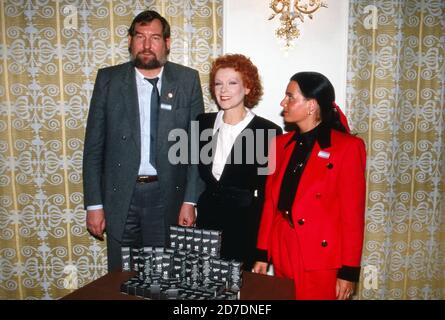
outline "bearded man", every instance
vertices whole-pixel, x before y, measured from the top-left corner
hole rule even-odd
[[[168,150],[176,141],[167,138],[173,129],[182,129],[188,131],[188,137],[192,137],[191,121],[204,111],[203,99],[199,75],[196,70],[167,61],[171,43],[169,22],[155,11],[146,10],[135,17],[128,31],[128,43],[131,62],[105,68],[98,71],[90,106],[86,128],[83,165],[84,199],[86,213],[86,226],[91,235],[103,241],[106,232],[109,272],[121,268],[121,246],[139,247],[148,246],[164,246],[169,236],[169,225],[176,224],[190,226],[195,223],[195,204],[202,189],[197,167],[189,162],[176,164],[168,160]]]

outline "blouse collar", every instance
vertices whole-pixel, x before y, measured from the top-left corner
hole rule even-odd
[[[240,128],[245,128],[255,115],[250,109],[246,108],[245,107],[246,113],[246,114],[243,120],[232,126],[223,122],[225,121],[223,121],[224,110],[222,110],[218,111],[213,129],[213,133],[215,134],[221,127],[226,126],[230,126],[235,129],[239,127]]]
[[[319,142],[318,143],[322,149],[329,148],[331,145],[330,133],[331,129],[322,123],[311,130],[304,133],[300,133],[299,129],[297,128],[294,133],[290,140],[286,143],[285,147],[289,146],[294,140],[298,143],[302,142],[308,146],[313,146],[315,142]]]

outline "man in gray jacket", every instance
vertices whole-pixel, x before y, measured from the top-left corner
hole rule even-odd
[[[131,61],[123,64],[102,69],[98,71],[89,111],[85,139],[83,168],[84,196],[87,213],[86,222],[89,233],[103,240],[103,232],[107,232],[108,260],[108,271],[121,268],[121,246],[164,246],[168,237],[168,225],[177,224],[191,226],[195,221],[194,207],[201,190],[197,167],[188,163],[172,164],[168,158],[168,150],[175,142],[168,139],[174,129],[186,130],[191,138],[191,121],[204,111],[199,75],[196,70],[167,61],[170,47],[170,27],[167,21],[155,11],[146,10],[135,17],[129,29],[128,38]]]

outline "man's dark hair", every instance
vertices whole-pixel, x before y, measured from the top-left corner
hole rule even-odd
[[[170,26],[167,20],[158,13],[155,11],[151,10],[147,10],[138,14],[133,20],[129,29],[128,30],[128,35],[133,36],[135,35],[135,28],[136,24],[141,23],[139,24],[144,25],[151,22],[156,19],[160,20],[163,29],[162,34],[163,38],[165,39],[170,38]]]

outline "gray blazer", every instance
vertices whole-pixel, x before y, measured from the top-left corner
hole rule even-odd
[[[90,205],[103,204],[106,217],[106,232],[117,240],[121,240],[132,195],[139,169],[141,153],[139,108],[134,66],[129,62],[124,64],[105,68],[98,71],[89,111],[85,137],[83,167],[84,201],[85,208]],[[195,120],[197,115],[204,112],[204,107],[199,75],[196,70],[167,61],[164,67],[162,78],[161,103],[172,106],[170,108],[160,108],[158,118],[159,122],[157,140],[156,164],[162,197],[165,208],[166,226],[176,224],[180,207],[184,201],[196,203],[203,186],[196,165],[182,164],[172,165],[168,160],[168,150],[176,141],[168,141],[168,135],[172,129],[180,128],[188,131],[190,138],[191,130],[190,120]]]

